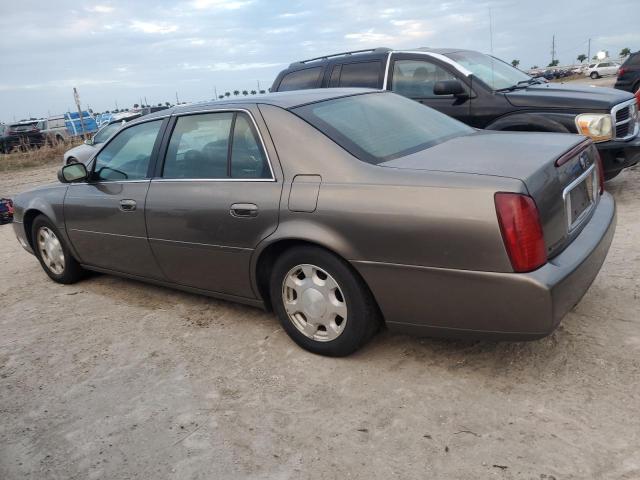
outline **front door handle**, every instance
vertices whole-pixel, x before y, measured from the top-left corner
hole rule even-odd
[[[250,203],[237,203],[230,206],[230,212],[231,216],[244,218],[251,217],[256,217],[258,214],[258,206],[254,204]]]
[[[136,209],[137,204],[135,200],[128,199],[124,199],[120,201],[120,207],[119,207],[121,211],[128,212],[135,211]]]

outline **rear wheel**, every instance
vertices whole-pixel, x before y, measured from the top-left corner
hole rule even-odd
[[[51,279],[58,283],[67,284],[75,283],[84,277],[84,271],[77,261],[72,255],[59,233],[51,221],[43,215],[39,215],[33,222],[32,231],[33,247],[43,269]]]
[[[308,246],[295,248],[287,251],[277,260],[272,272],[270,287],[271,301],[284,329],[299,346],[314,353],[330,356],[345,356],[357,350],[374,334],[380,324],[380,316],[373,296],[360,278],[345,261],[319,247]]]

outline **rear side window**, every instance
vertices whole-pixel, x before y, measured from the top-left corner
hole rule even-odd
[[[292,72],[284,76],[278,88],[278,91],[285,91],[316,88],[318,86],[319,80],[322,73],[322,67],[311,68]]]
[[[302,106],[291,110],[297,115],[304,119],[357,158],[369,163],[378,164],[420,151],[452,138],[473,133],[473,129],[454,119],[412,100],[390,93],[371,93],[334,99]]]
[[[218,112],[203,114],[182,116],[178,118],[169,143],[163,171],[163,178],[172,179],[223,179],[232,178],[259,179],[272,178],[267,159],[257,134],[248,115],[244,113],[228,112]]]
[[[332,72],[330,80],[330,87],[352,87],[375,88],[380,88],[381,62],[375,61],[373,62],[362,62],[339,65],[335,66]]]
[[[629,57],[625,63],[625,66],[640,66],[640,53],[634,53]]]

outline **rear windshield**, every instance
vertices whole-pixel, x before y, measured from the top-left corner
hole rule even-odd
[[[372,93],[334,99],[302,106],[291,110],[315,127],[360,160],[373,164],[378,164],[420,151],[452,138],[473,133],[473,129],[458,121],[414,101],[392,93]]]

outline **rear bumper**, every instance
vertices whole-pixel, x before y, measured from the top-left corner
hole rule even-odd
[[[631,166],[637,164],[640,159],[640,134],[633,139],[626,141],[609,141],[596,144],[602,160],[603,166],[604,173],[614,173]]]
[[[469,271],[357,261],[353,263],[371,289],[381,309],[389,329],[411,334],[478,338],[529,339],[539,338],[551,333],[574,305],[578,303],[596,277],[607,254],[614,234],[616,221],[615,202],[609,194],[605,193],[591,219],[571,245],[538,270],[525,274]]]

